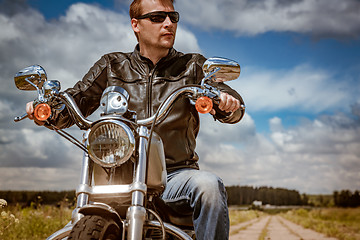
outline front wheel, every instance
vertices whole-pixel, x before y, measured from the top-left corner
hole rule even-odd
[[[74,226],[67,240],[113,240],[120,239],[121,234],[120,227],[111,219],[107,219],[103,217],[94,215],[85,216],[78,221]]]

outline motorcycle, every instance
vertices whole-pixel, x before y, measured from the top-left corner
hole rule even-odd
[[[172,92],[160,106],[154,115],[146,119],[137,119],[136,112],[128,110],[129,94],[124,89],[118,86],[111,86],[106,88],[101,96],[100,107],[102,112],[99,119],[95,121],[90,121],[83,116],[72,96],[65,92],[61,92],[60,82],[56,80],[48,80],[45,70],[40,65],[35,65],[25,68],[18,72],[14,78],[16,87],[21,90],[36,90],[38,96],[34,103],[34,117],[40,121],[45,121],[58,111],[66,107],[78,127],[85,132],[81,142],[67,132],[50,124],[53,130],[78,147],[84,152],[81,170],[80,182],[76,190],[77,202],[70,221],[67,225],[50,236],[48,240],[63,239],[126,239],[130,240],[151,239],[195,239],[195,234],[193,228],[191,209],[186,211],[182,208],[181,202],[176,202],[171,206],[163,201],[160,196],[166,185],[166,172],[164,148],[162,141],[158,134],[154,131],[154,127],[167,117],[172,105],[178,97],[185,95],[200,113],[209,113],[213,107],[213,103],[219,101],[220,91],[210,83],[229,81],[238,78],[240,74],[240,68],[239,64],[231,60],[223,58],[210,58],[203,65],[204,77],[199,85],[184,86]],[[29,116],[25,114],[20,117],[16,117],[13,121],[18,122]]]

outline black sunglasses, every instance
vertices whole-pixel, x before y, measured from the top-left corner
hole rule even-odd
[[[140,16],[135,19],[144,19],[148,18],[152,21],[150,22],[160,23],[164,22],[168,15],[172,23],[177,23],[179,20],[179,13],[175,11],[171,12],[159,11],[154,11],[156,12],[151,12]]]

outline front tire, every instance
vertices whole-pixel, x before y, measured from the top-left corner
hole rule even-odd
[[[120,227],[116,224],[114,220],[110,219],[107,219],[103,217],[94,215],[85,216],[78,221],[74,226],[67,240],[112,240],[121,239],[121,232]]]

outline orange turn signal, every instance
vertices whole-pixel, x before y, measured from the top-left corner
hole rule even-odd
[[[45,121],[46,120],[50,117],[51,113],[51,108],[48,104],[44,103],[40,103],[42,104],[37,105],[34,110],[34,116],[37,120],[41,121]]]
[[[204,114],[208,113],[212,110],[213,106],[213,104],[212,100],[208,97],[203,96],[203,97],[198,98],[195,104],[195,107],[198,112]]]

